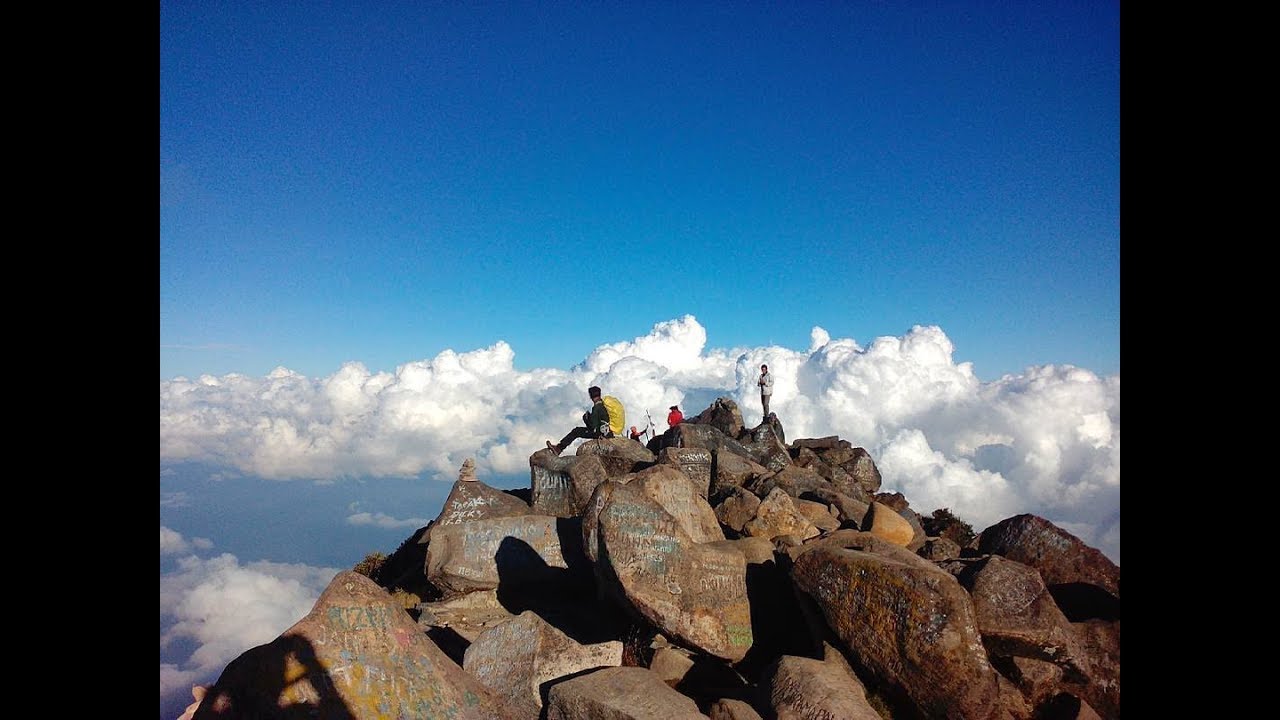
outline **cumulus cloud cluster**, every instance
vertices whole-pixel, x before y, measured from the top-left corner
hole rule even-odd
[[[227,663],[251,647],[269,642],[309,612],[338,569],[260,561],[242,565],[234,555],[224,554],[205,560],[192,553],[179,558],[177,570],[160,576],[160,618],[164,629],[161,635],[160,696],[188,699],[192,684],[211,684]],[[161,525],[161,555],[212,547],[208,541],[187,540],[179,533]],[[173,648],[194,647],[190,652]]]
[[[665,408],[678,403],[691,416],[722,395],[737,401],[749,426],[762,419],[754,372],[765,362],[776,377],[771,409],[780,416],[789,438],[837,435],[867,449],[882,472],[885,490],[899,491],[924,515],[944,506],[979,529],[1017,513],[1035,513],[1056,522],[1119,562],[1120,380],[1068,365],[1037,366],[986,384],[976,379],[970,363],[954,361],[954,346],[939,326],[916,326],[900,337],[877,337],[865,346],[814,327],[807,350],[776,347],[706,349],[706,331],[693,316],[658,323],[645,337],[602,345],[572,369],[515,370],[513,349],[504,342],[466,353],[450,351],[379,374],[351,362],[326,378],[309,378],[280,367],[264,378],[232,374],[160,382],[161,461],[199,460],[270,479],[425,476],[452,481],[463,460],[474,457],[479,475],[526,473],[528,455],[577,424],[587,405],[585,388],[597,384],[623,401],[633,424],[651,410],[659,432],[664,431]],[[373,524],[401,521],[359,513],[347,522]]]

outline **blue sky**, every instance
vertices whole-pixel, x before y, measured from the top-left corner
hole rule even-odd
[[[633,424],[678,403],[689,416],[728,396],[753,426],[762,416],[753,373],[765,361],[777,376],[772,404],[791,438],[837,435],[871,452],[889,492],[900,491],[922,515],[946,506],[979,529],[1024,511],[1044,516],[1120,561],[1119,3],[190,3],[160,3],[160,718],[172,720],[188,702],[191,683],[210,682],[238,653],[274,638],[305,613],[333,575],[373,551],[389,552],[438,513],[463,460],[474,458],[480,480],[501,488],[528,487],[528,456],[577,422],[592,383],[623,399]]]
[[[351,359],[380,371],[451,348],[464,351],[508,341],[521,368],[568,367],[605,339],[643,334],[655,323],[693,313],[707,327],[711,346],[804,345],[813,324],[860,341],[926,324],[941,325],[984,380],[1044,363],[1070,363],[1108,374],[1119,371],[1119,12],[1117,3],[708,3],[674,4],[162,3],[160,58],[160,376],[269,372],[278,365],[310,375],[330,374]]]

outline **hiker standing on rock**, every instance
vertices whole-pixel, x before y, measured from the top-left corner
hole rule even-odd
[[[763,408],[763,417],[767,418],[770,413],[769,405],[771,396],[773,391],[773,377],[769,374],[767,364],[762,364],[760,374],[756,383],[760,387],[762,408]]]

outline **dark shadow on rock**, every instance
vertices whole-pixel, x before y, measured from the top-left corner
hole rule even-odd
[[[1032,720],[1075,720],[1080,717],[1082,703],[1080,699],[1069,693],[1060,693],[1038,706]]]
[[[903,688],[882,682],[878,675],[860,662],[845,646],[844,642],[831,630],[819,605],[812,597],[791,583],[791,587],[806,628],[806,639],[810,644],[809,652],[793,652],[788,654],[822,660],[826,657],[823,642],[840,653],[864,687],[868,700],[874,706],[883,705],[894,720],[926,720],[916,708]]]
[[[1071,622],[1078,622],[1091,619],[1120,620],[1120,599],[1098,586],[1086,583],[1066,583],[1047,586],[1049,592],[1058,606]]]
[[[724,660],[706,655],[698,654],[693,656],[693,664],[673,689],[695,701],[701,712],[708,713],[716,700],[723,698],[739,700],[755,706],[759,690]]]
[[[808,656],[820,651],[820,644],[815,645],[809,638],[809,633],[801,614],[789,575],[781,569],[776,558],[774,562],[748,563],[746,569],[746,584],[751,617],[753,644],[743,659],[736,664],[736,669],[748,678],[754,679],[781,654]]]
[[[452,628],[446,627],[430,626],[425,631],[426,636],[434,643],[452,660],[461,667],[466,651],[471,643]]]
[[[310,641],[300,635],[283,635],[271,643],[250,649],[227,665],[218,681],[211,687],[192,720],[227,719],[315,720],[355,720],[355,716],[340,695],[329,673],[320,662]],[[282,697],[293,699],[294,703],[281,707]]]
[[[612,604],[600,602],[589,562],[581,548],[581,518],[560,518],[556,524],[568,568],[551,567],[527,542],[511,536],[503,539],[495,556],[499,582],[496,594],[499,603],[512,615],[531,610],[549,624],[580,644],[590,644],[618,639],[628,620]]]
[[[518,488],[503,490],[503,492],[513,496],[523,501],[531,506],[533,502],[532,497],[532,488]]]

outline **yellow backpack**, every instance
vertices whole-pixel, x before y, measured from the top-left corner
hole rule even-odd
[[[603,396],[602,401],[605,406],[608,413],[610,429],[615,436],[622,436],[623,430],[625,426],[625,412],[622,404],[616,397],[610,396]]]

